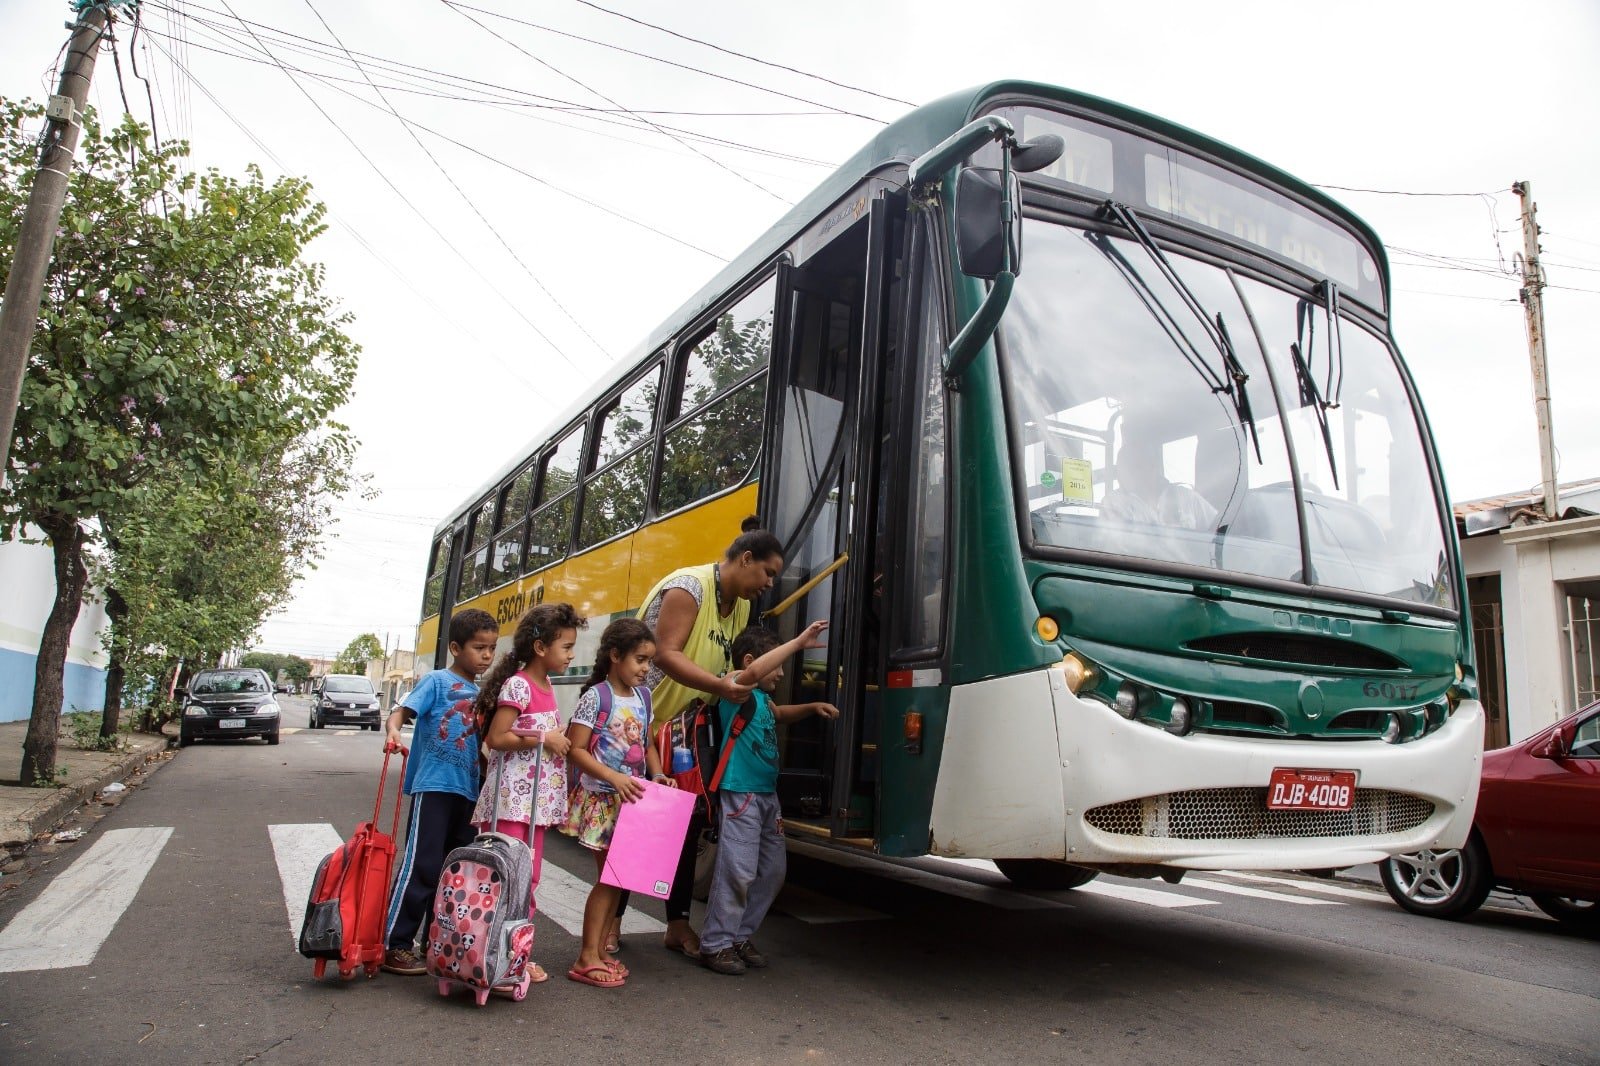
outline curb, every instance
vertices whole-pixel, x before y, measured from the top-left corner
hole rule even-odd
[[[0,827],[0,847],[31,843],[38,835],[52,829],[80,807],[92,800],[97,793],[113,782],[122,780],[146,762],[149,757],[166,750],[166,744],[148,749],[130,752],[113,765],[94,777],[76,785],[54,789],[49,799],[30,808],[14,821]]]

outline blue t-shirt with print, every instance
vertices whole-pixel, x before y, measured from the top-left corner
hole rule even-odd
[[[415,713],[415,725],[404,785],[404,793],[445,792],[476,800],[478,794],[478,740],[473,705],[479,686],[447,669],[430,672],[400,703]]]
[[[751,718],[728,755],[728,762],[719,788],[723,791],[766,794],[776,792],[779,754],[775,715],[766,693],[758,689],[753,694],[755,707]],[[740,706],[722,699],[719,709],[723,730],[723,746],[729,745],[732,726]]]

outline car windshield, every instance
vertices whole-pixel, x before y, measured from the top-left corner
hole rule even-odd
[[[191,691],[195,694],[256,694],[269,692],[269,688],[262,675],[252,672],[239,671],[237,672],[210,672],[201,674],[192,685]]]
[[[330,677],[325,680],[324,690],[328,692],[372,694],[374,690],[369,680],[365,678],[356,678]]]
[[[1191,358],[1197,352],[1214,360],[1218,347],[1136,242],[1033,220],[1028,229],[1027,264],[1002,324],[1003,366],[1034,545],[1103,553],[1348,590],[1447,608],[1454,606],[1444,535],[1424,445],[1405,385],[1388,344],[1347,318],[1333,331],[1321,303],[1173,253],[1169,260],[1209,318],[1223,317],[1253,406],[1254,434],[1235,399]]]

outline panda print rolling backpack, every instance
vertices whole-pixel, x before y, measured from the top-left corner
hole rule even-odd
[[[428,974],[437,980],[439,994],[447,997],[458,984],[471,989],[480,1008],[493,992],[519,1001],[525,998],[530,983],[528,968],[535,929],[529,918],[532,872],[529,845],[503,833],[485,832],[446,856],[435,896],[425,955]],[[497,766],[491,827],[498,825],[498,804],[505,753],[495,752]]]

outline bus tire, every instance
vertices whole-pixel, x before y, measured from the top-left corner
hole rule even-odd
[[[1035,859],[999,859],[994,860],[1001,873],[1013,884],[1020,888],[1064,890],[1077,888],[1095,879],[1099,871],[1051,860]]]

